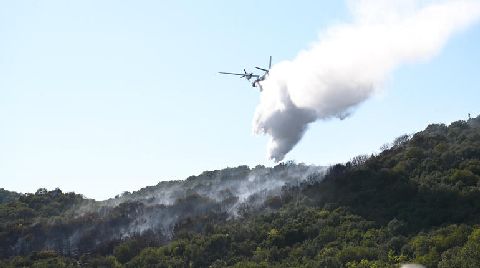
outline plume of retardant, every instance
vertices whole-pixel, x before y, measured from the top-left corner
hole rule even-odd
[[[437,54],[453,34],[476,22],[480,17],[480,0],[448,0],[444,1],[420,0],[358,0],[347,2],[352,14],[352,22],[332,26],[322,33],[318,41],[297,55],[293,60],[280,62],[273,67],[268,78],[260,84],[263,89],[253,122],[253,129],[255,134],[266,134],[271,137],[268,146],[268,157],[278,162],[300,141],[309,124],[317,120],[333,118],[345,119],[355,107],[367,99],[380,89],[383,82],[395,68],[402,64],[428,60]]]

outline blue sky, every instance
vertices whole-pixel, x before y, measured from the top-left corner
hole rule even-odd
[[[275,62],[291,58],[317,39],[318,33],[330,25],[349,20],[348,10],[342,1],[193,1],[0,1],[0,187],[21,192],[32,192],[41,187],[54,188],[78,192],[92,198],[105,199],[123,191],[130,191],[165,180],[180,179],[207,170],[241,165],[274,164],[265,159],[266,137],[252,135],[251,122],[259,97],[258,92],[242,79],[218,75],[217,71],[238,71],[258,65],[266,65],[270,54]],[[403,66],[391,75],[382,94],[363,103],[349,119],[315,122],[301,141],[285,159],[300,162],[323,165],[346,161],[357,154],[377,152],[381,145],[404,133],[411,133],[422,129],[431,123],[442,122],[446,123],[480,113],[480,75],[480,26],[478,24],[454,36],[440,54],[429,62]]]

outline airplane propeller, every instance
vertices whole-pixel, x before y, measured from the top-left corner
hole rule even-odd
[[[247,76],[248,75],[246,71],[246,69],[244,69],[244,75],[243,75],[239,78],[243,78]]]

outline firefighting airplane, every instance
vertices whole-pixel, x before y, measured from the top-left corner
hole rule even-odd
[[[268,75],[271,68],[272,60],[272,56],[270,56],[269,61],[268,69],[264,68],[256,67],[255,68],[264,72],[262,75],[255,74],[253,73],[248,73],[244,68],[244,73],[237,73],[221,72],[218,73],[222,74],[240,76],[240,78],[244,78],[248,80],[249,82],[252,78],[256,78],[255,79],[252,83],[252,87],[258,87],[262,92],[262,88],[260,82],[265,80]]]

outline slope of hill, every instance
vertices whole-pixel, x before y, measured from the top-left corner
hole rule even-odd
[[[20,194],[14,192],[8,191],[2,188],[0,188],[0,204],[5,203],[11,202],[14,201],[19,198]]]
[[[134,237],[148,236],[152,245],[163,245],[172,239],[176,227],[187,222],[197,222],[191,229],[199,232],[204,228],[202,221],[223,222],[240,216],[244,211],[261,208],[269,197],[281,195],[282,187],[289,185],[297,185],[313,178],[322,178],[326,168],[310,166],[289,163],[270,168],[259,166],[251,169],[246,166],[205,172],[198,176],[192,176],[183,181],[173,181],[161,182],[157,185],[144,188],[136,192],[123,194],[113,199],[97,202],[72,193],[63,193],[59,188],[52,191],[40,189],[34,194],[18,195],[10,201],[0,206],[0,248],[0,256],[4,258],[46,250],[57,252],[67,256],[78,256],[99,251],[108,251],[120,241]]]
[[[0,204],[0,267],[32,266],[87,267],[397,267],[399,263],[411,262],[420,263],[430,267],[480,267],[480,117],[466,121],[457,121],[448,126],[438,124],[429,126],[423,131],[410,136],[399,137],[379,155],[354,157],[350,162],[333,166],[327,169],[289,163],[270,168],[260,166],[252,169],[244,166],[217,171],[207,172],[184,181],[164,182],[102,202],[87,200],[76,194],[41,189],[34,194],[20,195]]]

